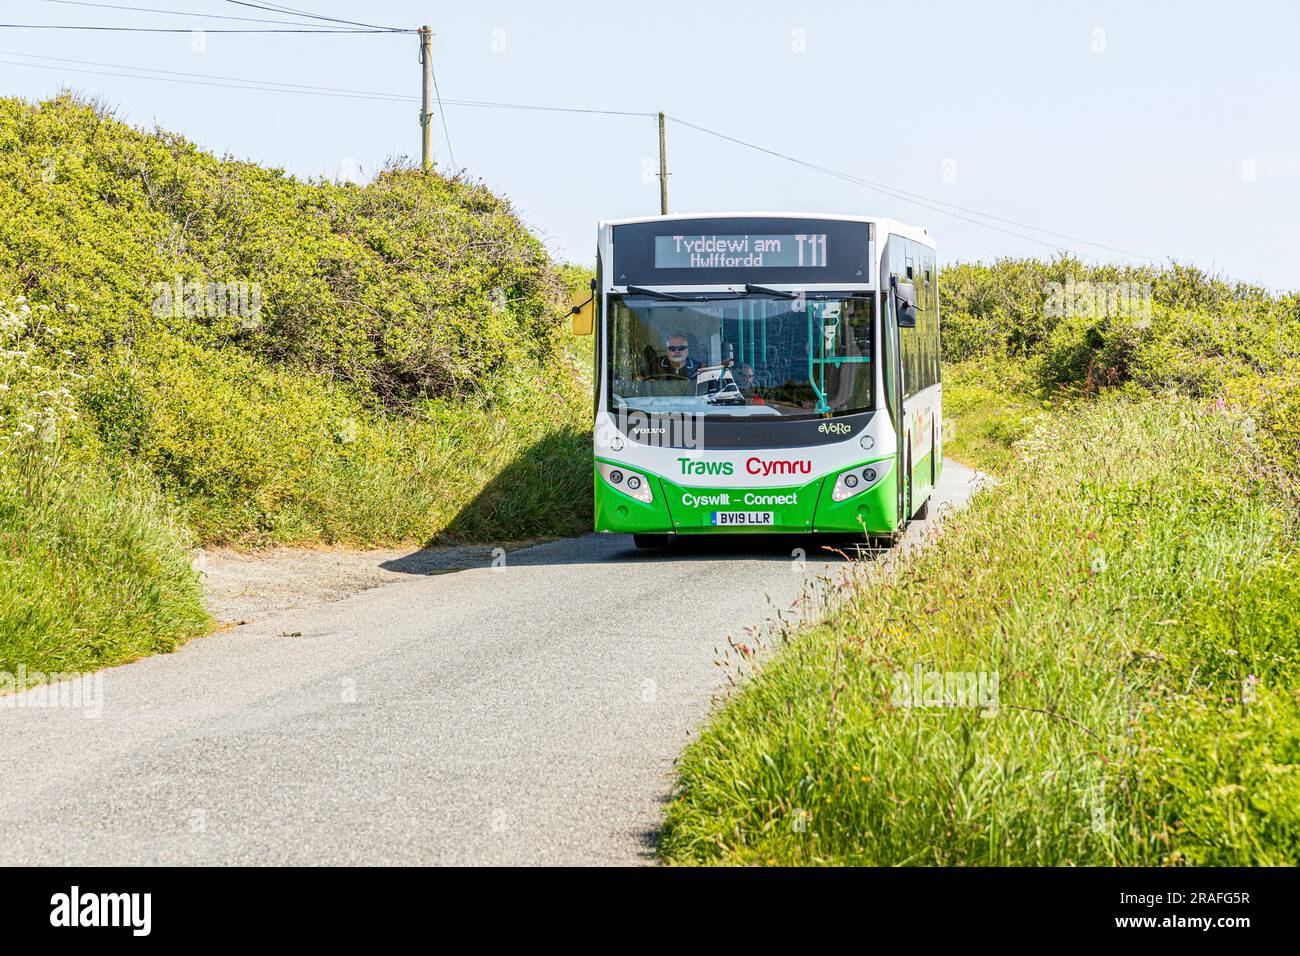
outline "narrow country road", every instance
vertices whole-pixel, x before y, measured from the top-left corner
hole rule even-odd
[[[70,709],[0,708],[0,749],[6,764],[0,784],[0,864],[622,864],[650,861],[675,757],[707,713],[721,679],[714,650],[795,605],[809,582],[843,573],[842,559],[823,560],[810,550],[803,570],[791,556],[792,540],[771,539],[761,546],[694,542],[665,553],[638,553],[628,537],[592,535],[514,551],[501,568],[484,567],[438,575],[418,574],[329,604],[299,609],[190,643],[183,650],[103,672],[103,716]],[[948,461],[935,503],[961,507],[974,489],[976,474]]]

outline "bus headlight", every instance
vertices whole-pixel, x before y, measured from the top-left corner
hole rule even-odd
[[[653,501],[653,496],[648,479],[623,467],[619,467],[602,462],[596,462],[597,470],[605,481],[617,490],[643,503],[649,503]]]
[[[860,445],[863,450],[869,451],[874,448],[874,438],[869,434],[863,434],[860,439]]]
[[[832,491],[832,501],[839,502],[861,493],[876,484],[879,480],[888,470],[890,465],[888,461],[874,463],[874,466],[862,466],[840,474],[837,478]]]

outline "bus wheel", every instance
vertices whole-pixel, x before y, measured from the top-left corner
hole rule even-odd
[[[917,520],[924,520],[928,518],[928,510],[931,498],[927,497],[925,501],[920,506],[916,511],[914,517]]]
[[[633,537],[635,546],[639,549],[658,549],[667,547],[671,542],[672,538],[672,534],[634,534]]]

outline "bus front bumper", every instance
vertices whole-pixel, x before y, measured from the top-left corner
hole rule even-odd
[[[639,475],[650,489],[651,501],[639,500],[610,484],[596,469],[594,476],[594,522],[596,531],[620,533],[733,534],[776,533],[796,534],[809,532],[887,534],[898,528],[896,477],[892,456],[842,469],[798,486],[774,488],[705,488],[681,486],[660,476],[619,465],[619,469]],[[841,475],[869,465],[879,473],[875,481],[863,490],[836,502],[835,487]]]

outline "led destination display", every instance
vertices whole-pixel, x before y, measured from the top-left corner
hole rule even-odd
[[[827,233],[798,233],[793,234],[741,235],[656,235],[654,261],[656,269],[782,268],[821,268],[827,265]]]
[[[846,219],[773,216],[728,216],[636,221],[612,226],[613,267],[605,273],[605,281],[614,286],[714,285],[807,283],[825,286],[832,283],[863,285],[871,283],[872,223]]]

